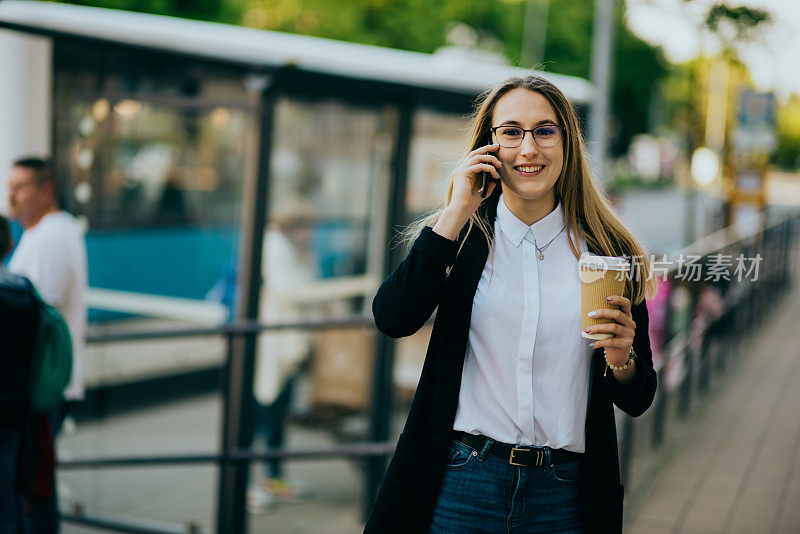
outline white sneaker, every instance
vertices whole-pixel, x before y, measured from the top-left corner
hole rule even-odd
[[[65,435],[74,435],[77,431],[77,423],[75,419],[71,416],[66,416],[63,421],[61,431]]]
[[[309,487],[304,483],[296,481],[292,481],[282,478],[274,479],[268,478],[261,481],[261,487],[276,500],[284,502],[297,502],[309,497],[312,493]]]
[[[261,514],[266,513],[276,504],[276,500],[274,496],[259,486],[254,486],[247,490],[246,497],[246,507],[248,512],[252,514]]]

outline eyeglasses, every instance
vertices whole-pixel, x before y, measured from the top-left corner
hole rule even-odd
[[[521,145],[526,132],[530,132],[533,137],[535,143],[542,148],[552,147],[557,145],[561,138],[562,127],[555,125],[545,125],[532,129],[527,130],[516,126],[498,126],[490,129],[494,134],[500,147],[509,148],[515,148]]]

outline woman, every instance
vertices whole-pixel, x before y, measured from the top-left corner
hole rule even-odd
[[[365,533],[482,532],[621,532],[622,500],[613,405],[636,417],[651,405],[656,387],[648,335],[648,318],[644,298],[655,293],[648,262],[634,262],[638,270],[626,283],[625,295],[607,296],[619,309],[598,310],[595,315],[612,321],[590,331],[614,334],[612,338],[591,343],[580,336],[580,286],[577,261],[583,250],[606,256],[645,258],[644,251],[592,182],[585,147],[574,109],[558,88],[543,78],[532,76],[510,79],[483,96],[473,120],[471,149],[453,176],[444,208],[419,224],[419,233],[407,257],[381,286],[372,305],[377,327],[391,337],[414,334],[438,307],[436,319],[418,388],[404,429],[365,528]]]

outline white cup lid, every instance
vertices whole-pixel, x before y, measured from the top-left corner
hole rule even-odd
[[[611,257],[594,255],[584,251],[579,260],[579,268],[601,270],[630,271],[630,264],[627,259],[620,257]]]

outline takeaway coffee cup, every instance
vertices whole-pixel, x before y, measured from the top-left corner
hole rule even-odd
[[[601,309],[616,309],[620,307],[605,300],[608,295],[617,295],[624,296],[625,283],[630,274],[630,264],[625,258],[617,257],[596,256],[585,252],[581,256],[579,262],[579,272],[581,283],[581,335],[586,338],[599,340],[614,337],[609,333],[602,333],[586,334],[585,329],[589,327],[612,321],[606,318],[590,318],[587,314],[591,311]]]

